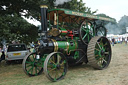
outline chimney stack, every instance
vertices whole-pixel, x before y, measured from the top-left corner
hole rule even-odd
[[[40,6],[41,10],[41,31],[42,33],[46,33],[47,31],[47,11],[48,7],[46,5],[42,5]]]

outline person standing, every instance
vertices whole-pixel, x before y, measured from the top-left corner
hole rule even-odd
[[[115,39],[113,37],[112,40],[112,46],[114,46]]]
[[[122,36],[120,39],[120,43],[122,44]]]
[[[125,37],[125,45],[127,45],[127,37]]]
[[[0,62],[3,60],[5,60],[5,54],[3,50],[2,52],[2,56],[1,54]]]

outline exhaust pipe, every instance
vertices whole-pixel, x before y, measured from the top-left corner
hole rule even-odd
[[[47,31],[47,13],[48,7],[46,5],[42,5],[40,6],[41,10],[41,33],[46,33]]]

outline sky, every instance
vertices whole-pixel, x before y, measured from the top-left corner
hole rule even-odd
[[[127,15],[128,17],[128,0],[83,0],[83,2],[87,4],[84,5],[90,8],[91,8],[92,11],[94,11],[98,9],[97,14],[102,13],[106,14],[106,15],[116,19],[118,23],[118,21],[121,19],[122,16]]]

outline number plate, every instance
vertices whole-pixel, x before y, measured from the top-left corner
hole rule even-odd
[[[21,53],[13,53],[14,56],[21,55]]]

